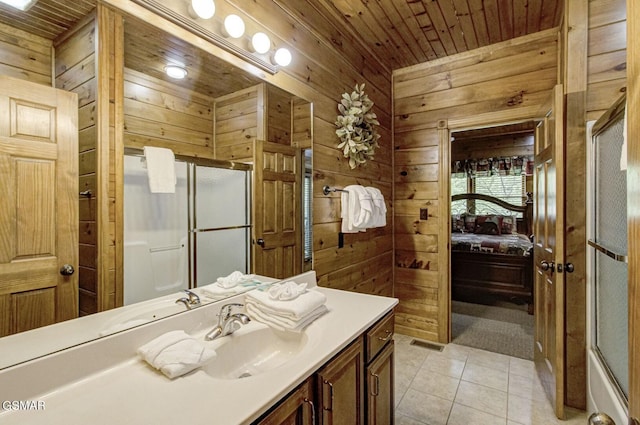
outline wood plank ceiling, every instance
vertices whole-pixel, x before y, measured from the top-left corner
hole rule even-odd
[[[436,59],[558,26],[562,15],[562,0],[305,0],[308,4],[335,20],[337,25],[360,39],[362,43],[389,71]],[[0,4],[0,22],[49,39],[55,39],[95,7],[96,0],[39,0],[27,13]],[[314,22],[306,22],[313,28]],[[287,1],[274,0],[279,4]]]

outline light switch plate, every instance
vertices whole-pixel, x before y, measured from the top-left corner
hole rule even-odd
[[[420,211],[420,220],[428,220],[428,209],[426,208],[421,208]]]

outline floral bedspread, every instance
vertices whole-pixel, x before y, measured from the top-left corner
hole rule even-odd
[[[501,235],[492,235],[469,233],[451,233],[451,251],[477,252],[498,253],[519,256],[530,256],[533,245],[526,236],[517,234]]]

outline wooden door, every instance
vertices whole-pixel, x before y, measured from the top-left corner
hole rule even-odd
[[[0,191],[2,198],[0,209],[0,335],[12,334],[76,317],[78,313],[78,288],[77,274],[63,275],[60,269],[67,264],[75,270],[78,266],[78,154],[77,95],[26,81],[0,76]]]
[[[556,415],[561,419],[564,414],[564,274],[557,272],[556,264],[564,264],[564,177],[563,114],[563,91],[561,85],[557,85],[546,109],[546,116],[538,125],[535,136],[534,203],[534,284],[535,312],[534,357],[537,371],[549,398],[552,402]]]
[[[362,338],[359,338],[331,361],[317,373],[318,397],[318,425],[359,425],[364,423],[363,374],[363,345]]]
[[[313,397],[313,389],[310,378],[308,379],[291,393],[283,400],[265,417],[257,422],[256,425],[316,425],[314,405],[312,401]]]
[[[256,140],[254,148],[254,170],[253,223],[254,227],[253,248],[253,273],[276,278],[284,278],[301,273],[302,266],[301,197],[301,150],[286,145]]]

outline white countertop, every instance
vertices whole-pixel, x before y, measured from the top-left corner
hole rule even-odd
[[[296,357],[276,368],[248,378],[229,380],[215,379],[201,369],[171,381],[135,355],[135,347],[142,345],[154,337],[169,330],[183,329],[190,333],[198,333],[214,325],[215,312],[197,311],[207,309],[212,310],[216,306],[206,306],[180,315],[124,332],[57,354],[54,359],[40,359],[0,373],[0,400],[32,400],[44,403],[44,410],[3,411],[0,405],[0,423],[5,424],[119,424],[174,424],[179,423],[217,425],[247,424],[253,421],[393,308],[397,303],[397,299],[355,293],[325,288],[316,288],[327,296],[327,307],[331,310],[306,328],[308,342]],[[52,380],[63,380],[65,368],[74,376],[57,387],[38,382],[51,370],[53,375]],[[190,312],[195,319],[197,323],[188,322]],[[9,381],[16,384],[14,396]],[[82,365],[83,373],[76,371],[77,365]],[[34,382],[34,390],[30,392],[30,382]]]

